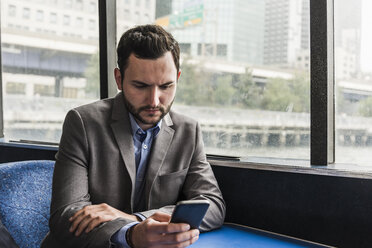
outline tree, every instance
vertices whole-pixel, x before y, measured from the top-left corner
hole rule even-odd
[[[178,85],[176,98],[177,102],[188,105],[207,106],[224,106],[231,105],[231,98],[235,91],[231,84],[232,80],[232,76],[228,74],[217,74],[206,71],[201,71],[202,66],[192,64],[186,57],[182,64],[182,73]]]
[[[372,117],[372,97],[367,97],[359,102],[359,109],[358,111],[361,116],[370,117]]]
[[[292,101],[292,95],[291,90],[288,83],[285,79],[277,78],[268,81],[267,84],[266,88],[264,92],[262,103],[262,108],[266,110],[279,111],[286,111]]]
[[[215,82],[215,86],[213,92],[211,92],[214,99],[213,100],[214,105],[223,106],[231,106],[232,104],[233,95],[234,95],[236,90],[232,86],[232,75],[230,74],[226,74],[224,75],[219,75],[214,82]]]
[[[181,76],[178,83],[176,97],[177,102],[182,103],[188,105],[198,105],[202,104],[205,100],[206,96],[205,95],[205,88],[203,84],[203,78],[205,78],[205,75],[202,75],[195,65],[188,63],[188,59],[185,59],[182,64],[182,71]]]
[[[91,97],[96,98],[98,98],[100,94],[100,81],[99,60],[99,53],[97,52],[91,56],[87,64],[87,66],[84,74],[86,78],[87,82],[85,89],[86,94]]]
[[[238,75],[237,74],[236,79],[233,85],[236,89],[235,97],[234,98],[236,102],[237,105],[243,107],[248,108],[252,108],[256,109],[261,107],[262,101],[262,88],[256,84],[253,80],[252,74],[250,70],[247,68],[244,74]]]
[[[292,90],[293,98],[292,97],[293,103],[293,111],[296,112],[310,112],[310,79],[309,74],[308,74],[302,73],[304,74],[296,74],[293,79],[293,80],[290,81],[290,86]]]
[[[262,108],[267,110],[293,112],[310,112],[310,89],[309,78],[307,74],[298,74],[294,76],[294,78],[289,80],[278,78],[270,79],[267,84],[266,88],[264,91],[262,103]]]

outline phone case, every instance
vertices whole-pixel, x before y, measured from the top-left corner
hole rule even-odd
[[[174,223],[186,223],[190,225],[191,229],[198,229],[204,217],[209,206],[209,202],[205,200],[201,200],[199,201],[186,201],[178,203],[175,208],[173,213],[172,214],[171,222]]]

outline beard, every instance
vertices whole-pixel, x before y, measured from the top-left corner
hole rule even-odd
[[[144,106],[137,108],[132,104],[129,102],[125,96],[124,91],[122,91],[124,102],[128,110],[135,118],[137,120],[143,123],[144,124],[151,125],[149,124],[154,125],[156,124],[169,112],[174,100],[173,98],[172,102],[167,106],[159,105],[154,108],[149,105]],[[160,111],[161,115],[157,118],[152,120],[147,120],[140,115],[140,113],[146,110],[156,110]],[[156,115],[154,114],[148,114],[148,117],[153,117]]]

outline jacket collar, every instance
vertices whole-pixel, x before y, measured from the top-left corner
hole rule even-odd
[[[129,113],[125,104],[122,92],[120,92],[115,96],[112,111],[112,121],[111,126],[122,157],[130,178],[132,186],[131,195],[131,208],[133,212],[134,192],[135,186],[136,170],[133,139],[132,130],[129,117]],[[147,166],[145,195],[146,199],[149,199],[149,195],[156,177],[164,161],[164,159],[173,138],[174,131],[171,127],[173,122],[168,112],[168,114],[164,116],[163,121],[158,136],[153,141],[151,154]]]

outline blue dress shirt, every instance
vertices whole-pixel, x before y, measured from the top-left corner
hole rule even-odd
[[[157,124],[157,125],[145,131],[139,126],[131,113],[129,113],[130,121],[132,129],[133,140],[135,157],[136,171],[135,193],[134,198],[134,211],[139,211],[144,210],[145,206],[145,200],[143,192],[144,188],[144,181],[146,172],[147,164],[149,157],[153,140],[157,135],[159,133],[162,122],[161,119]],[[132,222],[123,227],[118,231],[111,237],[111,241],[115,244],[115,247],[126,248],[130,248],[126,240],[126,233],[129,228],[139,223],[140,222]],[[134,214],[142,220],[146,218],[139,213]]]

